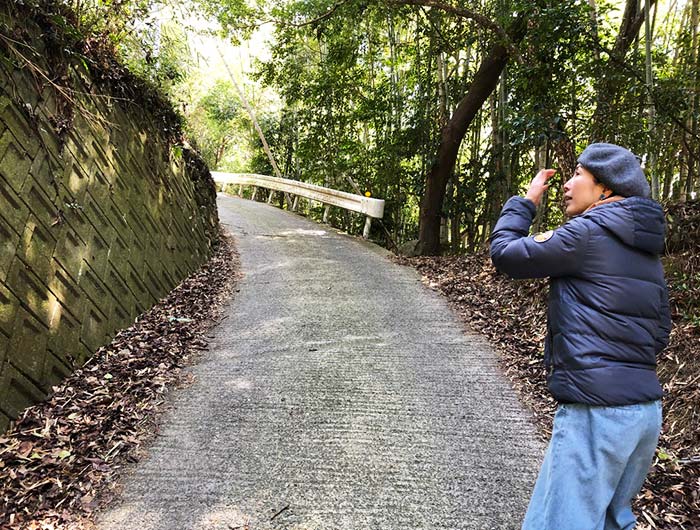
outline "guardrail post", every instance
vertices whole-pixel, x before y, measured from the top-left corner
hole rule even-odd
[[[289,210],[293,211],[293,202],[290,193],[286,192],[284,194],[286,203]]]
[[[323,217],[323,223],[327,223],[328,222],[328,218],[330,207],[330,205],[325,205]]]
[[[372,219],[370,216],[366,216],[366,219],[362,237],[367,240],[369,237],[371,227],[371,223]]]
[[[267,204],[271,204],[272,201],[274,196],[274,191],[272,190],[271,189],[267,200]]]
[[[295,194],[292,206],[292,212],[296,212],[298,205],[299,196]]]
[[[256,200],[257,192],[258,192],[258,188],[256,185],[253,189],[253,191],[252,195],[251,200],[254,201]]]
[[[238,192],[238,197],[242,197],[243,193],[243,185],[239,185]]]

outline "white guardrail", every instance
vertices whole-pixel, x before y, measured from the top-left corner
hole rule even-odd
[[[244,174],[217,172],[211,172],[213,178],[216,183],[239,185],[239,196],[243,186],[254,186],[253,201],[259,187],[291,194],[295,196],[291,211],[296,211],[297,197],[304,197],[322,203],[326,206],[323,221],[327,222],[329,206],[335,206],[366,215],[366,219],[363,236],[366,240],[369,236],[372,218],[383,218],[385,200],[372,198],[298,181],[257,174]],[[272,200],[273,194],[269,194],[268,203]]]

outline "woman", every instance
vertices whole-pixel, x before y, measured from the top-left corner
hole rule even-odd
[[[663,251],[665,224],[660,204],[648,198],[650,189],[637,158],[630,151],[612,144],[592,144],[580,155],[575,173],[564,185],[565,210],[571,220],[555,230],[531,237],[527,236],[537,208],[555,170],[545,168],[533,179],[525,197],[512,197],[505,205],[491,237],[491,256],[496,268],[514,278],[550,277],[545,358],[548,388],[558,403],[551,440],[523,524],[523,530],[605,530],[634,528],[636,519],[631,510],[631,501],[640,490],[652,460],[661,427],[661,388],[656,373],[656,356],[667,344],[671,325],[666,286],[659,254]]]

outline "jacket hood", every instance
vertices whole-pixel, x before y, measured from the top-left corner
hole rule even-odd
[[[630,197],[620,201],[596,206],[581,216],[589,219],[611,232],[625,244],[651,254],[661,254],[664,248],[665,222],[663,210],[658,202],[642,197]]]

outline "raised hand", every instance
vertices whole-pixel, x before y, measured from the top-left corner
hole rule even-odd
[[[538,207],[542,198],[549,186],[549,179],[556,173],[556,169],[541,169],[531,182],[527,193],[526,193],[525,197],[533,202]]]

